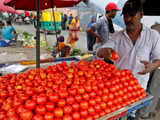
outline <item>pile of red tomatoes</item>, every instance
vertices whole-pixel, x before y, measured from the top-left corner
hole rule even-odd
[[[94,120],[106,115],[112,112],[146,97],[146,94],[144,90],[130,71],[126,69],[124,70],[118,70],[114,65],[108,64],[103,61],[99,60],[93,60],[92,62],[86,61],[73,62],[69,65],[65,62],[44,68],[31,69],[24,73],[15,74],[11,74],[5,75],[0,77],[0,120]]]

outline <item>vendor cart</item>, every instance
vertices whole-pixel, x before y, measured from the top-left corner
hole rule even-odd
[[[153,96],[149,95],[144,98],[127,106],[121,108],[102,117],[96,120],[116,120],[118,119],[123,120],[127,120],[127,116],[131,116],[130,115],[132,112],[144,107],[150,104],[152,101]],[[22,69],[17,69],[18,70],[14,72],[20,72],[30,68],[35,68],[35,62],[34,65],[32,61],[32,65],[23,64],[25,63],[24,61],[22,62],[15,63],[15,61],[12,65],[11,63],[9,64],[4,65],[4,64],[0,66],[0,71],[5,70],[4,68],[6,67],[6,68],[10,66],[10,72],[12,73],[13,71],[12,70],[15,70],[15,66],[16,68],[17,66]],[[51,58],[47,63],[47,61],[42,63],[41,65],[44,66],[53,65],[61,63],[63,61],[64,61],[68,64],[70,64],[72,62],[78,62],[80,59],[80,57],[66,57],[68,58],[64,57],[66,58],[55,58],[55,59],[51,61]],[[13,69],[11,70],[12,67]],[[7,68],[6,70],[8,70]]]

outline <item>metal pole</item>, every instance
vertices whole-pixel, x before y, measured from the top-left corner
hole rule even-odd
[[[37,23],[36,36],[37,36],[36,39],[36,68],[39,68],[40,66],[40,0],[37,0]]]

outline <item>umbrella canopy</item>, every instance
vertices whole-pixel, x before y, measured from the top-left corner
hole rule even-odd
[[[9,0],[0,0],[0,11],[5,12],[14,13],[19,14],[23,14],[25,12],[22,10],[16,10],[13,8],[9,6],[3,5],[6,3],[11,1]]]
[[[54,7],[60,8],[65,7],[71,7],[77,4],[81,1],[83,0],[40,0],[40,10],[41,10]],[[25,10],[30,10],[28,11],[33,10],[37,10],[37,0],[10,0],[10,1],[5,4],[9,6],[10,6],[16,9]]]

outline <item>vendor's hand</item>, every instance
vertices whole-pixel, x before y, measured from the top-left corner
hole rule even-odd
[[[97,56],[101,58],[103,58],[107,60],[107,59],[112,61],[113,62],[114,61],[112,57],[112,52],[116,52],[112,49],[110,48],[100,48],[97,53]]]
[[[145,75],[143,74],[149,73],[154,70],[154,64],[147,61],[140,61],[143,65],[144,63],[144,69],[143,67],[142,71],[138,72],[138,74]]]

